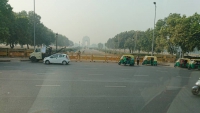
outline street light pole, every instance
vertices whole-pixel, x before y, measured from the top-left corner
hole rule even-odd
[[[152,47],[152,51],[151,56],[153,55],[154,49],[153,51],[154,43],[154,37],[155,33],[154,35],[155,26],[156,14],[156,2],[153,2],[155,6],[155,11],[154,24],[153,34]]]
[[[34,51],[35,49],[35,0],[34,1]]]
[[[57,51],[57,43],[58,33],[56,33],[56,53]]]
[[[80,40],[79,42],[79,52],[80,50]]]
[[[135,52],[136,47],[137,35],[137,30],[136,32],[136,36],[134,42],[135,40],[134,51]]]

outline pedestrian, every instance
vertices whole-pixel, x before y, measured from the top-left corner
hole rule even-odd
[[[79,49],[77,56],[80,62],[81,53]]]
[[[138,55],[136,61],[137,59],[137,65],[139,65],[139,57]]]

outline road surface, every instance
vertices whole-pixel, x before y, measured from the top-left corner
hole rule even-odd
[[[200,111],[200,96],[193,96],[191,93],[191,88],[195,83],[199,77],[200,71],[177,68],[162,66],[153,67],[151,66],[136,66],[132,67],[128,66],[120,66],[115,63],[105,63],[83,62],[71,62],[70,65],[54,65],[56,64],[46,65],[41,63],[21,62],[9,62],[7,63],[0,63],[0,113],[180,113],[195,113]]]

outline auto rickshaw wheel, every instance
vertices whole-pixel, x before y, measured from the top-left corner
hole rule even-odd
[[[118,65],[121,65],[121,62],[119,62]]]

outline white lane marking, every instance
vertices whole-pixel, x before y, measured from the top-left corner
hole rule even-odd
[[[34,86],[45,87],[50,87],[61,86],[59,85],[36,85]]]
[[[190,77],[185,77],[177,76],[175,77],[187,78],[192,78]]]
[[[56,74],[54,73],[37,73],[37,75],[40,75],[45,74],[47,75],[52,74]]]
[[[92,69],[90,70],[95,69],[99,69],[97,68],[80,68],[83,69]]]
[[[137,77],[144,76],[150,76],[148,75],[133,75],[135,76],[139,76]]]
[[[123,88],[127,86],[106,86],[104,87],[113,88]]]
[[[6,67],[17,67],[15,66],[3,66]]]
[[[123,70],[134,70],[132,69],[120,69]]]
[[[105,75],[103,74],[87,74],[90,75]]]
[[[165,86],[168,88],[186,88],[184,87],[172,86]]]

